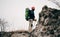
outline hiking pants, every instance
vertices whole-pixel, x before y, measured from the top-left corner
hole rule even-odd
[[[33,19],[29,19],[29,32],[33,31],[32,30],[33,24]]]

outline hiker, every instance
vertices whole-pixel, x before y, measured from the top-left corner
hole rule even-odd
[[[31,10],[28,8],[26,8],[26,14],[28,14],[24,16],[26,16],[26,20],[29,21],[29,31],[32,31],[33,23],[33,21],[36,21],[34,13],[35,7],[32,7]]]
[[[31,30],[33,26],[33,21],[36,21],[35,18],[34,12],[35,8],[36,7],[32,7],[29,13],[30,18],[29,19],[29,30]]]

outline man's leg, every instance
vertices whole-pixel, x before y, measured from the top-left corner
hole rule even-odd
[[[33,19],[29,19],[29,32],[33,31],[32,30],[33,24]]]

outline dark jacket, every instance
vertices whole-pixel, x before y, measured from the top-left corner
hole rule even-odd
[[[31,10],[29,12],[29,16],[30,18],[28,19],[33,19],[33,21],[35,17],[34,12],[35,11]]]

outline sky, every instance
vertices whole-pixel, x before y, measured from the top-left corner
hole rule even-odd
[[[3,21],[3,18],[5,22],[6,21],[9,23],[5,24],[5,31],[10,31],[23,30],[28,30],[29,25],[28,21],[25,20],[25,8],[27,8],[27,7],[31,9],[32,6],[35,6],[35,16],[38,21],[38,15],[44,5],[48,5],[46,6],[53,8],[60,9],[58,6],[50,1],[44,0],[0,0],[0,17]],[[33,27],[34,29],[37,22],[34,22],[34,27]],[[0,27],[0,29],[1,29],[1,28]]]

